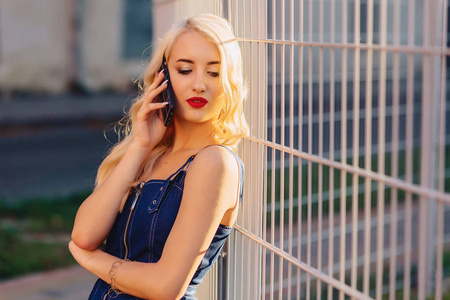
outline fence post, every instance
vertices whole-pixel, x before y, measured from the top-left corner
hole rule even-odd
[[[420,164],[420,185],[427,188],[433,189],[437,189],[437,163],[439,112],[439,105],[440,99],[439,94],[441,81],[440,76],[441,72],[440,55],[432,51],[423,55],[423,64],[421,108],[421,141]],[[423,300],[432,293],[435,282],[434,273],[435,260],[436,230],[436,224],[435,220],[437,209],[437,200],[421,196],[419,207],[419,233],[418,298]],[[439,12],[442,7],[442,0],[423,1],[423,47],[432,50],[439,49],[441,45],[442,23],[441,15]]]

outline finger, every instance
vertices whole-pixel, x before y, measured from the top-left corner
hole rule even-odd
[[[144,99],[144,102],[142,106],[145,106],[154,101],[155,97],[157,96],[167,88],[167,82],[168,82],[167,80],[155,88],[149,88],[146,92]]]
[[[149,86],[147,86],[144,92],[144,98],[146,99],[153,90],[160,86],[164,78],[163,70],[161,70],[161,71],[155,74],[153,81]]]
[[[149,87],[150,90],[154,89],[161,84],[161,83],[165,77],[164,74],[163,70],[162,70],[157,73],[156,73],[152,83]]]
[[[164,107],[170,103],[168,102],[157,102],[155,103],[150,103],[145,107],[147,108],[151,111],[163,108]]]
[[[141,108],[138,113],[138,117],[147,118],[150,112],[158,110],[168,105],[168,102],[164,102],[160,103],[161,102],[157,102],[155,103],[149,103],[146,105],[141,107]]]

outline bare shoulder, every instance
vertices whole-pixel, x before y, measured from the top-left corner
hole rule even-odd
[[[193,163],[191,168],[194,172],[197,171],[203,172],[208,170],[208,173],[215,173],[220,176],[220,174],[234,177],[233,175],[239,176],[239,166],[237,161],[233,154],[228,150],[223,147],[219,146],[210,146],[200,151],[196,156]]]
[[[231,150],[225,149],[225,147],[217,146],[212,146],[204,149],[200,151],[197,155],[194,160],[198,165],[202,165],[205,167],[213,168],[223,172],[238,172],[239,168],[238,164],[234,155],[230,152]]]

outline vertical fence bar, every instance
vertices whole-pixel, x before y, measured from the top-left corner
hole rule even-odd
[[[399,148],[398,144],[399,138],[399,119],[400,77],[400,64],[399,53],[393,53],[393,80],[392,103],[392,120],[391,165],[391,176],[395,178],[399,177],[398,166]],[[390,222],[390,253],[389,276],[389,300],[394,300],[396,296],[397,251],[398,209],[398,189],[391,187]],[[396,1],[394,4],[393,23],[394,21],[394,46],[400,46],[400,2]]]
[[[238,238],[238,234],[234,231],[232,236],[233,240],[233,243],[230,243],[229,249],[233,251],[229,252],[232,257],[232,266],[233,274],[229,273],[229,281],[228,279],[229,284],[232,288],[230,290],[230,297],[236,298],[238,289],[237,285],[240,280],[238,279],[242,278],[242,274],[238,268],[238,258],[236,254],[238,251],[238,244],[239,246]],[[237,25],[236,10],[236,1],[228,0],[228,18],[230,23],[233,27],[235,31],[235,35],[239,37],[239,29]],[[243,224],[243,212],[238,217],[237,223]],[[243,141],[240,147],[241,150],[243,146],[245,141]],[[243,204],[240,208],[243,209]]]
[[[366,71],[365,118],[365,143],[364,166],[367,171],[372,171],[372,101],[373,67],[373,50],[371,47],[373,44],[373,38],[374,4],[374,0],[367,0],[366,12],[367,18],[367,36],[366,40],[369,47],[367,51],[366,67]],[[363,293],[369,295],[370,288],[371,240],[371,199],[371,190],[372,180],[366,176],[364,184],[364,254],[363,277]]]
[[[334,221],[334,191],[335,187],[334,180],[334,176],[335,170],[330,167],[329,170],[329,189],[328,193],[329,209],[329,214],[328,257],[328,273],[330,277],[334,277]],[[335,151],[334,138],[335,132],[334,128],[335,124],[335,62],[335,52],[334,48],[330,48],[330,103],[329,114],[330,118],[329,123],[329,152],[330,160],[334,162]],[[334,24],[335,20],[335,0],[330,0],[330,43],[334,43],[335,39],[335,28]],[[328,284],[327,291],[327,299],[332,299],[333,288]]]
[[[289,147],[294,150],[294,47],[292,43],[290,46],[289,67],[290,65],[289,72]],[[293,256],[293,221],[294,197],[293,192],[294,184],[293,180],[294,166],[294,158],[293,154],[289,154],[289,255]],[[294,2],[295,1],[291,0],[290,3],[289,29],[290,33],[290,41],[294,41]],[[292,299],[291,277],[292,275],[292,265],[293,264],[289,263],[288,268],[288,299]],[[297,241],[299,243],[301,242]]]
[[[406,120],[406,133],[405,178],[407,182],[412,183],[413,179],[413,143],[413,124],[414,102],[414,54],[408,54],[407,59],[407,97]],[[406,190],[405,201],[405,223],[404,221],[405,241],[404,243],[405,247],[403,278],[403,300],[409,300],[411,292],[411,269],[412,235],[412,193]],[[414,1],[409,1],[408,14],[408,47],[414,47],[414,30],[415,24],[414,20],[415,10],[415,5]]]
[[[242,287],[243,293],[246,293],[246,297],[250,298],[250,286],[252,273],[251,270],[251,245],[252,241],[244,238],[245,242],[244,250],[245,248],[245,272],[245,281],[243,280],[244,284]],[[249,177],[254,184],[251,184],[247,189],[249,199],[254,199],[254,188],[255,183],[254,172],[255,167],[254,160],[252,156],[253,152],[253,141],[247,141],[247,147],[245,147],[244,160],[250,162],[251,168],[250,175]],[[247,13],[248,15],[247,2],[241,2],[242,30],[243,37],[251,37],[250,34],[251,30],[247,24]],[[245,106],[248,108],[247,113],[249,116],[249,123],[252,127],[250,133],[253,137],[255,135],[253,119],[254,112],[252,100]],[[252,211],[249,204],[247,208],[246,223],[243,227],[252,232]],[[248,82],[253,82],[252,70],[253,62],[251,59],[247,65],[244,68]],[[243,49],[244,55],[247,59],[251,57],[251,51],[252,43],[243,42]],[[254,95],[250,92],[250,99],[252,99]]]
[[[241,258],[240,269],[240,276],[241,280],[239,281],[240,285],[239,289],[240,293],[239,297],[242,298],[244,298],[244,281],[242,277],[244,276],[244,262]],[[244,250],[245,249],[244,244],[244,235],[240,234],[240,247],[241,245],[240,253],[245,253]]]
[[[252,165],[251,172],[252,184],[250,186],[250,199],[258,199],[258,187],[259,189],[258,172],[259,166],[257,158],[257,153],[255,153],[255,141],[249,141],[249,153],[250,155],[249,159]],[[252,253],[252,247],[255,243],[249,239],[247,239],[247,251],[248,255],[247,260],[247,275],[246,273],[247,284],[245,288],[247,293],[247,298],[250,298],[252,294],[251,284],[253,276],[258,277],[257,273],[252,270],[252,261],[258,256]],[[251,1],[245,1],[243,4],[243,22],[245,25],[244,37],[247,37],[253,40],[253,26],[251,10]],[[259,201],[253,202],[253,209],[248,209],[248,230],[251,232],[257,232],[255,226],[258,213]],[[251,136],[258,136],[258,126],[256,126],[256,119],[254,116],[257,111],[257,107],[255,107],[255,101],[251,101],[250,110],[251,110],[249,123],[251,124]],[[250,83],[253,87],[255,74],[253,71],[255,64],[253,58],[249,63],[249,68],[248,66],[249,73],[247,77]],[[247,57],[254,57],[253,55],[254,41],[246,42],[247,48]],[[253,91],[250,92],[251,98],[256,99]]]
[[[241,253],[245,253],[244,260],[245,258],[245,270],[243,274],[245,274],[245,280],[246,281],[242,280],[242,294],[246,293],[246,298],[250,298],[250,282],[252,272],[251,271],[251,265],[250,267],[251,259],[250,250],[252,241],[243,237],[243,241],[245,241],[242,246],[243,252]],[[250,161],[251,169],[253,172],[254,168],[253,160],[251,158],[252,148],[253,142],[248,140],[247,147],[251,149],[245,149],[244,159],[246,159],[246,161]],[[247,207],[247,227],[243,226],[249,231],[252,231],[251,224],[251,213],[250,204]],[[253,199],[252,188],[250,188],[248,192],[248,199]],[[251,174],[250,177],[254,182],[253,175],[255,174]],[[248,151],[251,155],[246,155]]]
[[[345,284],[346,266],[345,267],[346,259],[346,217],[347,195],[347,175],[346,171],[341,170],[340,183],[340,253],[339,251],[340,259],[340,275],[339,277],[342,284]],[[343,48],[342,51],[341,69],[342,67],[341,82],[341,142],[341,161],[343,164],[347,164],[347,89],[347,48]],[[347,10],[348,12],[347,0],[342,0],[342,43],[348,43],[347,34]],[[339,290],[339,299],[344,300],[344,293]]]
[[[261,26],[260,11],[259,5],[252,5],[256,1],[251,0],[251,5],[250,12],[257,11],[256,20],[257,27],[253,34],[254,38],[258,40],[254,45],[255,47],[254,52],[257,60],[257,64],[255,68],[256,86],[257,86],[256,97],[257,100],[263,99],[263,105],[256,105],[256,109],[258,112],[257,120],[258,138],[263,139],[268,139],[264,134],[265,130],[264,130],[266,123],[264,118],[267,105],[267,98],[264,92],[264,80],[262,85],[261,82],[261,74],[265,74],[265,69],[264,60],[262,60],[260,54],[261,54],[260,31]],[[262,220],[263,202],[260,200],[263,199],[263,192],[264,186],[258,186],[258,206],[255,229],[258,237],[262,237]],[[263,166],[266,162],[262,159],[263,153],[263,145],[257,144],[258,158],[258,163],[260,163],[258,174],[258,182],[260,185],[263,181],[263,175],[264,173]],[[260,261],[261,257],[260,252],[261,247],[255,250],[255,273],[260,267]],[[254,283],[260,284],[257,279]],[[257,103],[260,101],[254,101]],[[255,290],[257,287],[255,284]],[[253,295],[257,296],[257,293]]]
[[[244,238],[245,243],[242,246],[246,254],[245,259],[245,280],[242,280],[242,295],[246,294],[246,298],[250,298],[251,292],[251,279],[253,274],[251,266],[252,259],[251,258],[251,246],[253,241]],[[249,184],[247,191],[253,205],[254,205],[253,199],[255,199],[254,190],[257,183],[255,180],[255,168],[256,170],[253,148],[254,142],[249,140],[245,149],[244,160],[250,162],[251,167],[250,172],[250,176],[248,176],[253,184]],[[251,38],[252,30],[253,27],[249,21],[250,10],[248,8],[248,1],[242,1],[240,9],[241,12],[242,36]],[[247,80],[252,83],[254,77],[252,73],[252,67],[255,63],[250,59],[252,56],[252,42],[243,42],[243,48],[244,56],[249,59],[249,63],[246,64],[244,68]],[[250,116],[249,123],[251,127],[250,132],[251,136],[256,135],[253,117],[254,113],[253,104],[251,100],[246,106],[247,108],[247,112]],[[250,205],[247,205],[246,223],[242,226],[249,231],[253,231],[252,220],[254,215]],[[250,99],[254,98],[253,93],[250,93]],[[250,204],[249,200],[247,203]]]
[[[311,251],[312,211],[312,162],[308,160],[307,165],[307,255],[306,264],[311,267]],[[308,153],[312,153],[312,103],[311,70],[311,48],[309,48],[309,60],[308,93]],[[306,298],[310,300],[311,284],[311,280],[309,272],[306,276]]]
[[[235,279],[235,292],[234,290],[235,297],[241,297],[243,296],[244,268],[244,263],[243,258],[239,258],[238,264],[235,269],[239,271]],[[243,33],[241,23],[239,19],[239,11],[241,11],[239,8],[239,4],[238,0],[234,0],[234,19],[235,21],[234,28],[236,28],[236,34],[239,36],[243,36]],[[240,248],[239,249],[240,253],[244,253],[244,238],[242,234],[240,234],[236,242],[236,246]],[[241,223],[244,228],[245,226],[245,216],[244,211],[240,213],[241,217]],[[244,45],[242,42],[241,46],[241,50],[244,56],[245,55],[243,47]],[[246,142],[244,141],[243,145]]]
[[[275,184],[275,172],[276,168],[275,161],[275,155],[276,153],[274,148],[272,148],[272,152],[271,177],[271,245],[274,246],[275,244],[275,188],[274,190]],[[270,295],[270,299],[273,300],[274,298],[274,282],[275,264],[274,266],[275,255],[272,250],[270,253],[270,289],[269,291]],[[274,110],[273,106],[271,110]],[[273,130],[272,133],[274,135]]]
[[[267,109],[267,94],[265,90],[266,85],[265,74],[267,74],[266,61],[266,54],[262,51],[262,45],[259,41],[262,35],[261,28],[267,29],[267,24],[263,21],[267,18],[261,18],[262,14],[262,9],[258,1],[257,4],[252,6],[250,10],[252,12],[254,8],[258,12],[256,18],[257,23],[256,32],[252,32],[258,41],[255,45],[256,47],[255,52],[257,59],[256,73],[255,75],[257,79],[257,99],[263,99],[263,105],[257,105],[257,110],[259,113],[257,118],[258,138],[268,139],[265,130],[267,123],[266,113]],[[265,146],[258,143],[257,145],[258,157],[257,163],[260,165],[258,173],[258,183],[260,184],[258,188],[258,207],[256,221],[256,234],[260,237],[262,237],[262,232],[265,227],[265,223],[263,224],[265,219],[266,199],[266,187],[265,183],[266,177],[266,168],[267,164]],[[262,275],[261,262],[263,255],[264,248],[256,242],[255,245],[254,272],[256,275],[254,279],[254,289],[253,296],[260,299],[262,294],[261,289],[263,279]],[[254,101],[258,104],[259,101]]]
[[[427,270],[428,269],[426,255],[427,257],[427,247],[426,243],[428,239],[426,236],[427,234],[428,212],[429,206],[427,202],[432,200],[424,197],[420,197],[419,208],[419,230],[418,234],[419,238],[418,271],[418,299],[424,299],[426,295],[428,277],[427,279]],[[432,60],[429,55],[424,55],[422,58],[423,71],[421,108],[422,120],[423,120],[431,116],[431,111],[428,105],[433,105],[433,98],[427,93],[431,92],[427,83],[428,77],[432,76],[431,71],[428,67]],[[421,172],[427,172],[426,176],[431,176],[430,172],[431,168],[425,164],[430,162],[426,157],[432,155],[431,151],[432,151],[427,143],[431,142],[431,138],[429,135],[431,132],[428,122],[422,121],[421,126],[421,131],[420,162]],[[430,34],[430,9],[429,7],[430,3],[424,2],[423,5],[423,46],[430,46],[430,39],[427,34]],[[429,180],[421,176],[420,183],[425,187],[429,185]]]
[[[233,28],[236,28],[236,35],[241,36],[243,35],[239,32],[240,28],[238,20],[239,15],[238,12],[239,11],[238,6],[238,0],[234,0],[234,24]]]
[[[317,269],[322,272],[322,244],[323,202],[323,165],[319,163],[318,168],[318,215],[317,238]],[[318,141],[319,145],[318,154],[321,158],[323,155],[323,128],[324,124],[323,115],[324,98],[323,91],[324,87],[323,76],[323,47],[319,47],[319,96],[318,100],[319,108],[319,128]],[[319,1],[319,41],[321,45],[323,42],[323,1]],[[316,295],[317,299],[321,299],[321,283],[318,278],[316,281]]]
[[[285,43],[281,43],[281,54],[280,83],[280,96],[281,94],[280,103],[281,106],[280,111],[280,144],[285,146]],[[284,191],[285,187],[285,160],[284,151],[280,151],[280,197],[279,201],[280,205],[280,242],[279,249],[284,251],[284,212],[285,208],[284,205],[285,195]],[[283,296],[283,286],[284,276],[283,274],[284,260],[280,255],[279,274],[279,295],[281,300]],[[285,6],[283,0],[281,3],[281,41],[285,42]]]
[[[445,125],[446,123],[446,57],[445,51],[447,47],[447,31],[446,29],[448,25],[448,3],[446,0],[442,2],[442,20],[441,57],[441,66],[440,85],[441,83],[439,110],[440,114],[439,118],[438,161],[437,187],[439,191],[444,192],[445,188],[445,165],[446,131]],[[436,225],[437,226],[436,243],[436,257],[435,288],[435,299],[442,299],[443,279],[443,256],[444,234],[444,217],[445,207],[442,202],[438,202]]]
[[[275,246],[275,216],[276,212],[275,207],[276,202],[275,191],[276,169],[276,150],[272,147],[272,151],[271,182],[271,242],[272,246]],[[272,138],[274,143],[276,143],[276,83],[277,85],[276,76],[277,78],[276,69],[276,48],[275,44],[272,44]],[[270,286],[270,299],[273,300],[274,298],[274,283],[275,261],[275,255],[273,251],[271,253],[271,259]],[[272,0],[272,39],[276,40],[276,11],[275,0]]]
[[[234,255],[231,244],[233,240],[234,236],[235,233],[231,232],[228,240],[224,247],[225,251],[226,249],[226,254],[223,259],[223,270],[224,268],[223,277],[223,284],[221,288],[222,290],[219,289],[219,293],[220,293],[218,298],[229,298],[232,290],[232,285],[230,281],[230,278],[235,274],[232,274],[233,270],[233,264],[232,266],[233,256]],[[229,9],[228,12],[229,14]]]
[[[437,180],[437,150],[436,146],[438,142],[438,117],[440,82],[439,77],[441,73],[439,69],[441,65],[439,61],[440,57],[434,54],[423,54],[423,66],[424,74],[422,82],[422,101],[421,138],[420,185],[427,188],[435,189]],[[421,213],[420,222],[425,228],[421,226],[419,230],[419,282],[418,295],[419,299],[429,296],[433,290],[434,278],[435,253],[436,237],[436,222],[433,220],[437,213],[437,206],[436,199],[428,197],[421,196],[419,206]],[[438,13],[441,8],[440,0],[435,0],[424,3],[423,12],[424,16],[423,41],[424,47],[431,47],[436,48],[441,46],[440,38],[443,36],[439,33],[442,28],[441,14]]]
[[[293,154],[289,154],[289,196],[288,194],[289,200],[289,213],[288,220],[289,224],[288,235],[288,251],[289,255],[293,255],[293,207],[294,206],[293,199],[293,164],[294,166]],[[290,103],[290,126],[289,124],[290,132],[290,146],[293,142],[293,132],[292,134],[293,126],[293,113],[291,113],[293,109],[293,100],[292,95],[290,90],[290,97],[289,95]],[[289,262],[288,269],[288,279],[287,283],[288,289],[288,299],[291,299],[292,295],[291,286],[292,266]],[[290,82],[290,89],[293,88]]]
[[[300,151],[303,151],[303,46],[299,45],[298,66],[298,96],[299,100],[298,107],[298,147]],[[302,173],[303,169],[302,164],[302,160],[300,157],[298,160],[298,184],[297,182],[298,190],[298,206],[297,213],[298,217],[297,240],[298,241],[297,254],[298,259],[301,260],[302,258],[302,245],[301,241],[302,235],[302,219],[303,193],[302,182],[303,178]],[[302,42],[304,38],[303,32],[304,6],[304,1],[300,1],[299,6],[299,41]],[[298,267],[297,272],[297,299],[300,299],[301,295],[301,271]]]
[[[230,236],[230,240],[227,244],[228,254],[226,257],[227,261],[227,266],[229,267],[229,271],[227,273],[227,284],[225,293],[231,298],[236,298],[237,282],[237,276],[238,278],[237,269],[237,259],[236,255],[237,251],[237,235],[235,231],[233,231]],[[232,0],[227,0],[227,16],[229,23],[233,26],[236,36],[238,36],[238,29],[233,19],[235,16],[234,6]],[[241,222],[241,216],[238,216],[236,223]]]
[[[353,86],[353,163],[353,167],[358,168],[359,166],[359,154],[360,106],[360,50],[358,47],[360,43],[360,7],[361,5],[360,0],[354,0],[354,43],[356,47],[354,51]],[[357,280],[358,242],[358,216],[359,182],[358,184],[359,176],[353,173],[352,178],[352,230],[351,253],[351,286],[353,289],[357,289]]]
[[[308,159],[307,166],[307,257],[306,262],[308,266],[311,266],[311,250],[312,212],[312,204],[311,200],[312,194],[312,162]],[[312,121],[313,113],[312,107],[313,95],[313,85],[312,70],[313,66],[312,59],[312,47],[308,47],[308,153],[312,155],[312,141],[313,125]],[[313,29],[312,17],[313,9],[313,1],[309,0],[308,13],[308,22],[309,20],[308,29],[308,40],[312,43]],[[310,300],[311,290],[311,277],[308,272],[306,275],[306,298]]]
[[[268,84],[269,80],[268,75],[268,43],[260,43],[260,53],[262,49],[263,56],[258,58],[261,62],[264,61],[264,73],[260,74],[260,78],[263,78],[264,82],[264,86],[258,88],[264,89],[264,113],[263,117],[264,123],[264,138],[268,140],[268,109],[269,103]],[[267,241],[267,217],[268,211],[267,207],[268,197],[268,147],[264,146],[264,164],[263,175],[264,173],[263,182],[263,205],[262,236],[263,240]],[[262,247],[262,263],[261,286],[261,299],[266,300],[266,284],[267,252],[266,248]],[[258,1],[258,15],[262,15],[265,20],[268,16],[267,3],[265,1],[261,9]],[[262,32],[258,30],[258,39],[268,39],[267,30]],[[258,28],[262,25],[259,23]],[[265,26],[267,29],[268,24]]]
[[[444,215],[445,207],[442,202],[439,202],[438,205],[436,220],[437,231],[436,234],[436,261],[435,282],[435,299],[442,299],[443,277],[443,256],[444,234]]]
[[[384,175],[385,173],[385,136],[386,128],[385,124],[386,112],[386,51],[381,49],[380,54],[379,74],[378,121],[378,165],[377,169],[378,173]],[[384,228],[385,200],[384,196],[385,184],[381,182],[378,182],[377,197],[377,218],[378,222],[377,227],[377,253],[376,276],[376,298],[381,299],[383,291],[382,289],[383,285],[384,250]],[[380,4],[380,46],[385,47],[387,43],[387,0],[382,0]]]
[[[232,280],[229,280],[230,284],[232,281],[232,288],[233,286],[232,290],[231,288],[232,294],[230,292],[232,298],[236,299],[237,295],[236,292],[237,290],[236,285],[237,287],[236,280],[238,276],[237,273],[237,260],[236,256],[237,250],[237,235],[235,232],[233,235],[233,241],[234,239],[233,246],[233,264],[234,276],[231,276]]]

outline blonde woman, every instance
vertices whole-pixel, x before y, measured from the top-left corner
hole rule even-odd
[[[99,168],[95,190],[81,205],[76,216],[69,249],[79,264],[99,277],[88,299],[195,299],[196,288],[217,258],[236,219],[243,186],[243,163],[234,152],[240,139],[247,134],[248,128],[242,112],[245,92],[240,51],[230,26],[224,19],[213,15],[199,15],[180,22],[165,35],[156,49],[144,77],[144,92],[134,102],[126,119],[124,137],[111,151]],[[168,84],[164,79],[163,63],[166,59],[175,101],[173,120],[167,128],[161,119],[161,109],[169,104],[160,99]],[[106,241],[104,250],[97,249]]]

